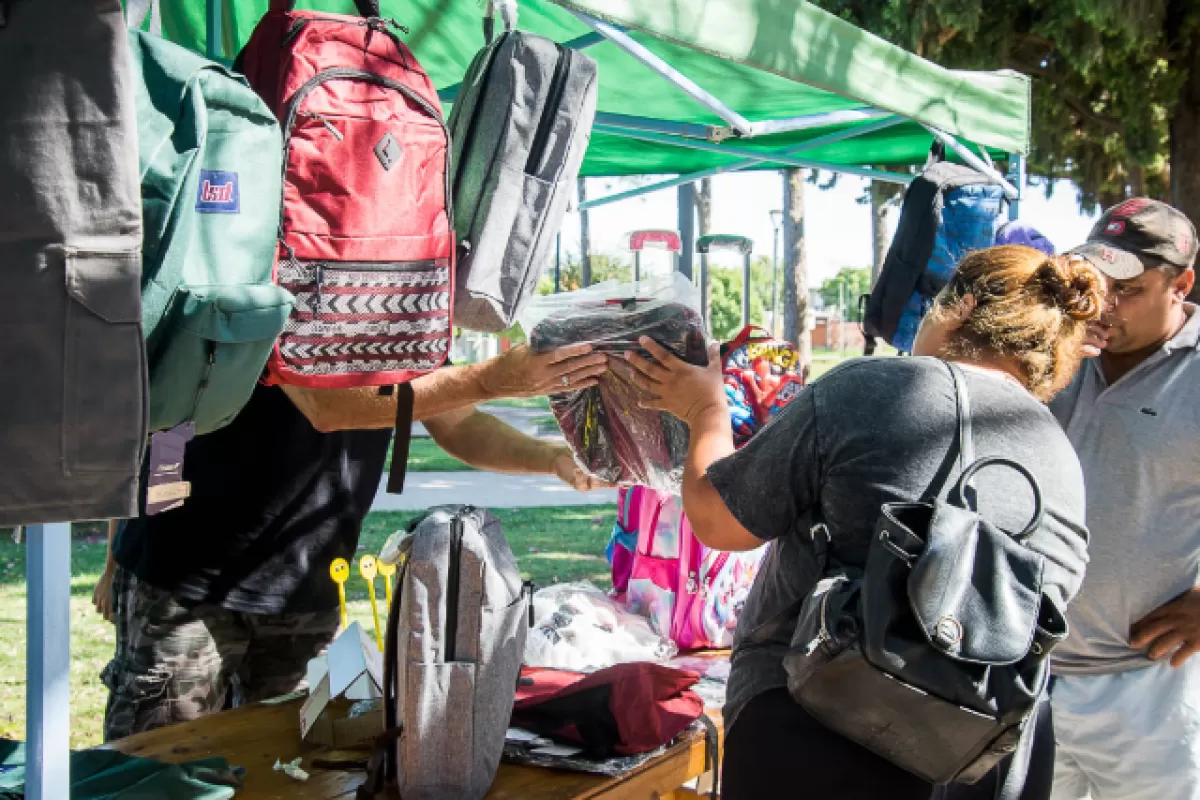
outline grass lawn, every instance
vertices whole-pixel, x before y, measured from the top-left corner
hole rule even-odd
[[[486,405],[502,406],[507,407],[529,409],[542,409],[549,410],[549,400],[545,397],[534,397],[530,398],[513,398],[493,400],[486,401]]]
[[[551,583],[587,579],[607,589],[610,575],[603,553],[617,511],[611,506],[501,510],[497,511],[524,575],[542,587]],[[98,676],[113,653],[113,627],[98,616],[91,605],[92,590],[104,564],[106,547],[102,525],[76,526],[72,550],[71,651],[71,745],[76,748],[100,744],[102,737],[102,719],[107,693]],[[0,634],[6,643],[0,654],[0,736],[23,739],[25,726],[25,548],[14,543],[7,530],[0,529]],[[364,552],[377,552],[389,534],[406,526],[415,513],[373,513],[367,517],[360,548]],[[357,577],[347,585],[350,614],[370,631],[373,626],[365,583]],[[382,583],[377,583],[378,596],[383,597]]]
[[[412,437],[410,445],[408,464],[408,470],[412,472],[442,472],[473,471],[474,468],[449,455],[430,438],[426,437]],[[391,445],[389,451],[386,464],[391,465]]]

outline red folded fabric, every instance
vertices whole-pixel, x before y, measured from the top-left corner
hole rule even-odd
[[[512,718],[513,724],[534,732],[580,745],[592,756],[600,758],[649,752],[669,743],[701,716],[704,708],[703,700],[690,688],[700,679],[696,673],[645,662],[636,662],[614,666],[589,674],[542,668],[523,667]]]

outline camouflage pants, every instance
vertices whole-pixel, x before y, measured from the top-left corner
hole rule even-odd
[[[315,613],[279,614],[247,614],[209,605],[183,606],[170,593],[146,584],[119,568],[113,586],[116,622],[116,650],[101,676],[110,693],[104,721],[105,741],[198,718],[239,704],[278,697],[304,688],[307,661],[323,652],[336,634],[339,623],[338,609]]]

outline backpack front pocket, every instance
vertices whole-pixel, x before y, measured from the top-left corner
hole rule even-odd
[[[273,285],[179,287],[172,312],[178,317],[171,336],[154,355],[150,373],[150,430],[165,430],[192,419],[198,435],[210,432],[230,423],[248,400],[271,351],[293,308],[293,297],[288,291]]]
[[[804,601],[797,621],[790,648],[783,661],[788,675],[788,687],[793,696],[799,697],[804,686],[812,676],[858,640],[860,635],[858,612],[861,595],[861,579],[858,575],[838,574],[821,579]]]

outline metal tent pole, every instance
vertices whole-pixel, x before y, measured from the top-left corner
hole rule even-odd
[[[641,250],[634,252],[634,279],[635,283],[640,281],[641,271]]]
[[[938,129],[925,125],[924,127],[932,133],[934,137],[943,143],[961,158],[966,164],[993,179],[1004,188],[1005,196],[1011,201],[1019,199],[1020,194],[1019,190],[994,168],[965,146],[954,137]]]
[[[751,304],[750,300],[751,286],[751,255],[747,252],[744,256],[743,272],[742,299],[742,317],[743,327],[750,325],[751,315]]]
[[[1008,179],[1017,188],[1018,196],[1009,202],[1009,219],[1013,221],[1018,220],[1021,199],[1025,191],[1026,163],[1024,157],[1014,154],[1010,157]]]
[[[223,52],[223,36],[222,17],[223,11],[222,0],[206,0],[206,54],[209,59],[215,61],[222,60]]]
[[[678,263],[679,271],[690,280],[693,276],[693,257],[696,237],[695,224],[696,204],[694,183],[689,182],[678,186],[678,228],[680,235],[682,247]]]
[[[852,129],[839,131],[812,139],[799,145],[777,152],[767,152],[749,151],[753,156],[689,174],[679,176],[651,185],[588,201],[580,206],[581,210],[588,209],[692,182],[719,174],[737,171],[809,149],[819,147],[906,122],[904,118],[893,116],[867,123]],[[712,145],[706,142],[682,140],[677,138],[656,136],[629,129],[597,125],[593,128],[628,138],[641,139],[680,147],[700,149],[731,155],[740,155],[747,151],[739,148],[737,152],[732,152],[725,146]],[[862,171],[853,167],[805,161],[798,163],[834,171]],[[879,179],[904,184],[911,182],[912,176],[899,173],[881,172]]]
[[[32,800],[62,800],[70,795],[69,744],[70,718],[69,670],[70,658],[70,596],[71,592],[70,523],[30,525],[26,527],[27,634],[26,727],[27,750],[26,797]]]
[[[559,293],[561,290],[561,231],[556,237],[555,265],[554,266],[554,293]]]
[[[614,26],[581,13],[570,11],[574,16],[626,52],[635,59],[662,77],[727,122],[738,135],[751,135],[752,124],[718,98],[702,88],[634,39],[627,33]]]

